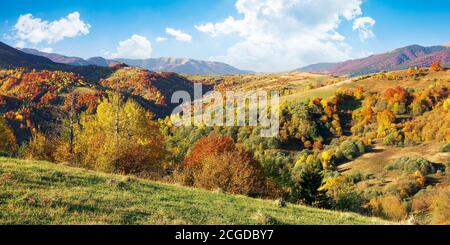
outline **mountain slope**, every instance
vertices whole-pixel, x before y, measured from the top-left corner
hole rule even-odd
[[[59,54],[42,52],[34,49],[27,49],[21,49],[25,53],[46,57],[54,62],[78,66],[96,65],[97,66],[105,66],[105,67],[120,63],[124,63],[130,66],[134,66],[148,69],[152,71],[161,72],[173,72],[185,74],[215,75],[236,74],[246,74],[253,73],[250,71],[243,71],[224,63],[219,62],[195,60],[191,59],[165,58],[137,59],[123,59],[121,58],[113,60],[100,57],[93,57],[85,60],[78,57],[69,57]]]
[[[388,223],[380,219],[361,216],[356,214],[331,211],[289,204],[284,208],[278,208],[274,201],[255,199],[242,196],[235,196],[191,188],[182,187],[154,182],[137,178],[96,172],[38,161],[26,161],[14,159],[0,158],[0,224],[262,224],[383,224]]]
[[[79,57],[70,57],[54,53],[49,53],[43,52],[35,49],[25,48],[21,48],[23,49],[18,49],[26,53],[35,55],[45,57],[49,59],[54,62],[59,63],[71,65],[78,65],[76,66],[85,65],[90,65],[90,63]]]
[[[253,72],[240,70],[227,64],[219,62],[208,61],[204,61],[189,59],[167,58],[161,57],[163,58],[157,58],[137,60],[129,59],[116,59],[116,60],[124,63],[131,66],[136,66],[149,69],[153,71],[168,72],[173,72],[185,74],[215,75],[236,74],[248,74]]]
[[[34,69],[65,69],[69,66],[62,64],[56,63],[47,58],[44,57],[26,53],[11,47],[1,42],[0,43],[0,67],[5,68],[11,68],[22,67]]]
[[[60,71],[71,72],[79,74],[85,77],[86,80],[93,81],[97,81],[102,78],[107,77],[115,69],[111,69],[108,67],[103,67],[91,65],[85,66],[75,66],[61,63],[57,63],[43,56],[26,53],[0,42],[0,68],[12,69],[17,68],[21,68],[41,70]]]
[[[390,52],[370,56],[362,59],[350,60],[343,62],[331,64],[329,63],[320,63],[297,69],[296,71],[320,72],[335,75],[342,75],[355,76],[379,72],[384,70],[388,71],[405,69],[409,67],[428,67],[435,61],[441,62],[444,66],[449,67],[450,65],[450,47],[440,46],[425,47],[417,45],[412,45],[402,48],[396,49]]]

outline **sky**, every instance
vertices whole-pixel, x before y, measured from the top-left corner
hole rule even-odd
[[[162,57],[190,58],[195,59],[221,61],[242,69],[264,72],[285,71],[320,62],[333,62],[362,57],[413,44],[428,46],[450,43],[450,1],[410,0],[216,0],[126,0],[95,0],[23,0],[17,1],[3,0],[0,12],[0,41],[15,47],[35,48],[44,51],[85,58],[100,56],[108,58],[134,58],[138,59]]]

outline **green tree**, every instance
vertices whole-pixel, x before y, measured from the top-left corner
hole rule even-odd
[[[327,201],[326,192],[322,190],[319,190],[322,185],[323,179],[324,181],[324,176],[322,171],[319,167],[312,164],[306,164],[306,166],[301,170],[298,183],[300,188],[299,195],[300,200],[306,204],[318,207],[322,207],[327,206]]]

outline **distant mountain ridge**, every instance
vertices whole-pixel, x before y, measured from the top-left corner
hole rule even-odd
[[[102,79],[115,70],[109,67],[104,67],[92,65],[82,66],[77,66],[55,62],[48,58],[37,55],[26,53],[20,50],[16,49],[1,42],[0,43],[0,68],[12,69],[19,68],[56,71],[58,70],[60,71],[73,72],[79,74],[83,76],[88,80],[93,81],[98,81],[101,77]]]
[[[364,58],[335,63],[320,63],[311,65],[294,70],[294,71],[311,72],[316,72],[343,76],[341,75],[354,76],[375,73],[386,70],[387,71],[405,69],[411,67],[429,67],[433,62],[437,61],[441,62],[443,66],[450,67],[450,47],[444,46],[437,46],[425,47],[418,45],[411,45],[406,47],[396,49],[392,51],[380,54],[372,55],[368,57]]]
[[[241,70],[222,62],[204,61],[191,59],[171,58],[166,57],[145,59],[127,59],[123,58],[113,59],[106,59],[102,57],[93,57],[85,60],[85,59],[78,57],[70,57],[54,53],[48,53],[33,49],[24,48],[20,51],[31,54],[45,57],[57,63],[61,63],[70,65],[81,66],[93,65],[100,66],[109,66],[120,63],[124,63],[130,66],[134,66],[148,69],[152,71],[161,72],[171,72],[189,74],[212,75],[239,74],[249,74],[254,72]]]

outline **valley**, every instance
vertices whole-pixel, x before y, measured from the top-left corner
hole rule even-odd
[[[196,71],[193,75],[176,69],[181,74],[139,67],[141,63],[126,62],[99,66],[69,57],[64,62],[82,62],[75,65],[56,63],[52,59],[25,53],[3,44],[0,48],[0,155],[5,157],[0,159],[0,223],[5,224],[384,224],[388,223],[417,224],[450,224],[450,190],[450,70],[445,62],[418,63],[414,61],[385,71],[375,69],[361,73],[339,73],[331,75],[301,71],[276,73],[242,74],[233,70],[224,73]],[[174,126],[171,120],[171,112],[179,104],[170,102],[174,91],[184,91],[193,97],[195,83],[202,83],[204,93],[211,91],[225,92],[278,91],[281,97],[279,137],[260,137],[261,126],[226,127],[222,126]],[[428,61],[429,54],[445,52],[441,47],[423,50],[414,46],[415,56]]]

